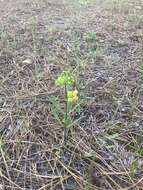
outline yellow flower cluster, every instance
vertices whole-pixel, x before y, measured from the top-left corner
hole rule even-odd
[[[71,72],[69,71],[63,71],[60,75],[55,82],[56,85],[59,86],[65,86],[67,85],[72,86],[75,82],[75,80]],[[76,102],[78,99],[78,91],[76,90],[68,90],[68,88],[66,88],[67,100],[69,102]]]
[[[74,78],[70,72],[71,71],[63,71],[60,76],[59,76],[55,82],[56,85],[59,86],[71,85],[75,82],[74,79]]]
[[[71,90],[73,91],[68,91],[67,94],[67,101],[70,102],[76,102],[78,99],[78,91],[76,90]]]

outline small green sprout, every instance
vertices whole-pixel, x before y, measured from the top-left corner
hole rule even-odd
[[[97,36],[96,37],[96,32],[92,31],[88,32],[87,32],[85,36],[85,40],[90,42],[94,42],[95,41]]]
[[[64,87],[64,97],[65,107],[63,112],[63,118],[59,118],[59,114],[56,114],[56,119],[57,117],[59,122],[63,124],[64,130],[64,140],[68,139],[67,138],[69,128],[71,127],[73,122],[72,123],[71,113],[74,107],[76,102],[77,102],[79,98],[78,96],[78,92],[75,88],[75,78],[72,72],[70,71],[63,71],[56,80],[55,83],[56,85],[60,87]],[[59,103],[60,105],[60,100]],[[61,108],[60,109],[61,111]]]

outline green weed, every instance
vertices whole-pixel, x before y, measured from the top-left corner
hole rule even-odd
[[[96,33],[93,31],[86,33],[85,38],[86,41],[88,41],[92,42],[96,40]]]
[[[73,121],[71,116],[73,112],[75,112],[78,108],[79,110],[79,104],[77,103],[79,98],[78,94],[78,90],[75,87],[75,81],[76,81],[75,77],[73,73],[69,71],[63,71],[56,80],[55,82],[56,86],[58,86],[64,89],[64,107],[63,105],[58,97],[52,97],[51,101],[52,103],[52,112],[55,118],[58,122],[64,129],[64,138],[65,142],[68,136],[68,132],[72,125],[73,126],[75,122],[76,121]]]

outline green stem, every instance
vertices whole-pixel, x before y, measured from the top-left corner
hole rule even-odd
[[[68,125],[67,127],[68,121],[68,106],[67,93],[67,86],[65,83],[65,113],[64,126],[64,139],[66,142],[67,138],[67,129]]]

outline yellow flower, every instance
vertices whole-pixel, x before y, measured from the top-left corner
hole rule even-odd
[[[56,85],[59,86],[64,86],[65,84],[65,78],[61,76],[59,76],[55,82]]]
[[[71,71],[63,71],[60,76],[59,76],[55,82],[56,85],[59,86],[63,86],[67,84],[70,85],[74,83],[74,78],[70,72]]]
[[[67,94],[67,101],[70,102],[76,102],[78,99],[78,91],[76,90],[72,90],[74,91],[68,91]]]

